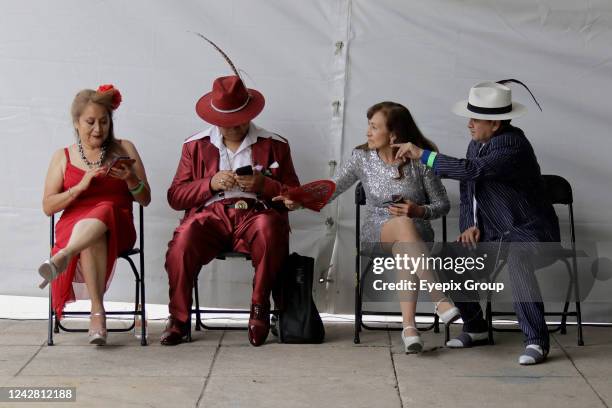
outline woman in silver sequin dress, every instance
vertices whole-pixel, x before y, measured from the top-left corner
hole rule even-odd
[[[446,191],[440,179],[428,168],[418,161],[396,162],[395,157],[396,150],[391,143],[405,143],[409,141],[423,148],[437,150],[436,146],[422,135],[407,108],[394,102],[382,102],[372,106],[367,113],[368,122],[367,143],[356,147],[351,156],[338,170],[333,179],[337,186],[332,200],[348,189],[358,181],[362,183],[366,196],[365,215],[361,233],[361,241],[371,248],[373,244],[381,243],[390,247],[394,255],[418,257],[429,252],[425,242],[433,242],[434,233],[429,220],[447,215],[450,205]],[[415,320],[417,291],[411,291],[410,300],[400,302],[403,320],[402,339],[407,353],[422,351],[423,343],[418,333]],[[436,303],[436,311],[444,323],[448,324],[459,317],[459,312],[441,291],[430,291],[432,300]],[[435,280],[431,271],[422,269],[416,271],[417,278],[431,282]],[[415,280],[408,273],[399,271],[397,278]],[[300,204],[285,199],[285,205],[292,210]]]

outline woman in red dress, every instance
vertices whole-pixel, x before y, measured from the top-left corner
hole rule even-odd
[[[89,339],[90,344],[105,344],[107,334],[103,300],[104,294],[109,285],[118,254],[132,248],[136,238],[132,212],[133,200],[145,206],[150,202],[150,191],[144,167],[136,149],[130,141],[115,139],[112,113],[121,103],[121,94],[111,85],[104,85],[95,90],[86,89],[79,92],[73,102],[71,112],[76,134],[76,144],[56,151],[52,158],[46,177],[43,201],[43,211],[48,215],[63,211],[55,229],[55,244],[52,250],[52,257],[39,266],[39,273],[44,279],[41,288],[45,287],[48,282],[52,283],[53,308],[60,319],[65,304],[88,295],[91,300]],[[117,156],[128,156],[131,160],[113,161]]]

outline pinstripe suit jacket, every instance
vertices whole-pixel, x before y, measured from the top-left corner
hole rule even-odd
[[[472,140],[469,144],[465,160],[439,154],[435,157],[434,170],[440,177],[460,180],[460,230],[463,231],[474,225],[473,206],[473,197],[476,197],[478,226],[481,232],[481,241],[490,241],[500,239],[503,234],[504,241],[523,242],[541,241],[539,242],[560,241],[557,216],[552,205],[545,195],[540,179],[540,168],[532,147],[521,129],[509,125],[503,132],[492,137],[490,141],[484,145]]]

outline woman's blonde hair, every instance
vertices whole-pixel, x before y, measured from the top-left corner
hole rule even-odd
[[[109,131],[105,144],[110,147],[115,141],[113,121],[113,111],[112,107],[113,103],[113,92],[100,92],[90,89],[85,89],[78,92],[74,98],[71,108],[71,114],[73,123],[77,123],[80,117],[88,104],[93,103],[103,106],[106,110],[108,115],[110,124]]]

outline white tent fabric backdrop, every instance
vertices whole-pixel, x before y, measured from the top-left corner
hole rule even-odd
[[[302,182],[329,177],[337,164],[365,139],[366,109],[382,99],[403,103],[411,110],[420,127],[447,154],[463,157],[469,140],[465,120],[450,113],[451,104],[466,97],[470,86],[484,79],[519,78],[530,87],[544,108],[539,112],[524,89],[513,87],[515,98],[529,107],[530,114],[514,122],[525,131],[536,151],[543,173],[562,175],[573,184],[578,238],[598,241],[599,254],[611,257],[612,213],[610,115],[612,88],[612,3],[605,0],[474,1],[432,0],[413,1],[367,0],[255,1],[251,0],[167,1],[162,0],[46,1],[0,1],[0,147],[4,152],[0,204],[0,295],[47,295],[36,288],[36,268],[48,252],[48,219],[40,210],[45,175],[52,152],[75,141],[68,108],[76,91],[111,82],[122,91],[124,102],[116,113],[115,126],[118,137],[133,140],[142,155],[152,189],[152,203],[145,211],[147,302],[167,303],[167,281],[164,265],[166,247],[181,214],[169,208],[165,195],[177,165],[183,140],[208,126],[195,115],[194,102],[209,89],[214,77],[231,74],[227,65],[211,47],[188,31],[200,31],[218,43],[244,72],[247,84],[263,92],[267,105],[255,123],[285,136],[290,142],[295,165]],[[352,311],[354,279],[354,208],[352,189],[319,214],[303,211],[292,213],[291,250],[316,258],[315,285],[320,309],[343,314]],[[247,306],[250,298],[251,266],[242,261],[225,261],[206,266],[200,279],[205,305]],[[132,295],[131,277],[126,264],[120,263],[107,299],[126,300]],[[458,231],[458,183],[445,181],[453,207],[449,216],[449,237],[454,238]],[[588,320],[612,321],[612,303],[591,302],[585,306]],[[600,281],[592,294],[599,299],[610,299],[612,282]]]

